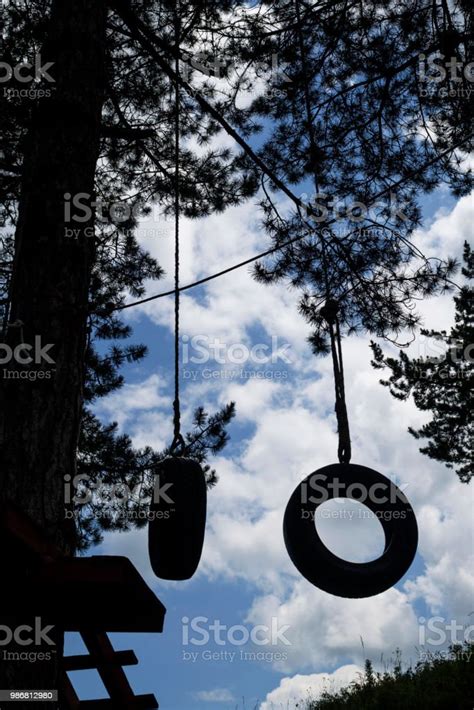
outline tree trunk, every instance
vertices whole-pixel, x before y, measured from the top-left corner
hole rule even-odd
[[[24,326],[9,327],[6,343],[13,349],[22,342],[44,348],[43,362],[26,365],[13,361],[0,367],[0,504],[10,500],[32,517],[67,555],[74,551],[74,531],[66,526],[64,512],[64,476],[74,475],[82,404],[87,324],[88,289],[94,258],[94,240],[83,235],[76,239],[66,238],[64,210],[65,194],[86,193],[93,196],[95,171],[99,150],[101,111],[104,98],[106,6],[104,0],[53,0],[48,37],[41,53],[41,65],[54,62],[48,70],[54,81],[44,88],[51,89],[51,97],[38,100],[33,106],[31,126],[26,145],[19,213],[15,239],[15,255],[11,292],[10,325],[20,320]],[[58,689],[57,663],[5,663],[0,657],[0,689]],[[27,573],[26,561],[7,554],[4,545],[1,549],[5,584]],[[10,610],[2,608],[0,623],[9,627],[14,623],[33,624],[26,608],[20,620],[12,618]],[[57,657],[61,657],[62,635],[56,628]],[[92,227],[95,219],[91,218],[77,227]],[[52,709],[53,703],[39,703],[34,706]],[[15,647],[0,645],[0,654]]]

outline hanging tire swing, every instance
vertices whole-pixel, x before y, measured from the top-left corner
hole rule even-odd
[[[320,589],[333,595],[350,598],[369,597],[380,593],[395,585],[410,567],[417,549],[418,533],[416,519],[411,505],[400,489],[381,473],[366,467],[349,463],[339,463],[324,467],[312,473],[297,486],[288,503],[284,518],[284,540],[289,555],[298,570],[307,580]],[[366,563],[354,563],[337,557],[323,543],[316,528],[317,510],[321,504],[335,497],[342,497],[363,502],[379,520],[385,533],[385,546],[383,554],[377,559]],[[321,486],[324,480],[325,495],[318,497],[310,494],[313,489],[320,490]]]
[[[180,184],[179,177],[180,155],[180,102],[179,79],[179,32],[178,15],[176,11],[176,44],[177,50],[176,65],[175,102],[175,169],[174,192],[175,235],[175,394],[173,406],[174,414],[174,438],[170,450],[170,456],[160,463],[154,488],[153,500],[151,504],[148,528],[148,545],[150,562],[155,575],[161,579],[180,581],[191,578],[197,569],[202,554],[205,532],[207,505],[207,487],[205,474],[199,463],[185,456],[187,448],[181,433],[179,350],[179,334],[180,294],[179,271]]]
[[[409,569],[416,553],[418,541],[418,530],[415,514],[407,498],[396,485],[380,473],[372,469],[351,463],[351,446],[345,394],[341,341],[336,302],[328,298],[321,312],[327,323],[331,344],[335,385],[339,443],[338,452],[339,462],[319,469],[308,476],[295,489],[288,503],[284,517],[283,529],[285,545],[292,562],[306,579],[321,590],[340,597],[353,598],[370,597],[385,591],[398,582]],[[385,536],[385,545],[383,553],[378,559],[365,563],[356,563],[345,560],[333,554],[321,540],[315,524],[317,509],[323,503],[335,497],[356,500],[366,505],[381,523]],[[311,495],[314,490],[319,491],[319,496]]]
[[[409,568],[416,553],[418,538],[417,524],[413,510],[404,494],[388,479],[377,471],[351,463],[351,442],[345,395],[344,374],[339,317],[340,305],[331,288],[335,280],[331,278],[324,234],[320,235],[322,271],[325,284],[325,301],[318,313],[326,323],[331,346],[335,387],[335,409],[338,427],[338,464],[329,465],[312,473],[294,491],[285,510],[283,529],[285,545],[291,559],[301,574],[315,586],[333,595],[350,598],[368,597],[381,593],[397,583]],[[324,502],[336,496],[362,501],[378,518],[386,535],[384,553],[377,559],[367,563],[353,563],[337,557],[322,542],[315,525],[317,508]],[[295,0],[301,61],[305,83],[305,104],[311,154],[318,154],[318,146],[313,127],[314,116],[312,111],[307,73],[307,54],[301,26],[300,0]],[[322,500],[307,494],[312,483],[318,483],[317,489],[324,491]],[[315,194],[319,193],[317,162],[313,162]],[[362,498],[356,497],[356,490],[362,491]],[[319,484],[324,480],[324,487]]]
[[[162,462],[155,486],[155,499],[150,508],[149,537],[149,555],[152,568],[156,576],[163,579],[180,581],[191,578],[197,569],[201,556],[204,541],[207,501],[207,488],[204,474],[200,465],[191,459],[182,457],[169,457]]]
[[[312,473],[295,489],[286,508],[283,525],[284,539],[289,556],[301,574],[316,587],[333,595],[349,598],[369,597],[381,593],[396,584],[408,570],[416,554],[418,535],[416,519],[409,501],[395,484],[375,470],[351,463],[351,443],[346,403],[341,339],[338,316],[339,304],[331,295],[324,237],[322,237],[322,254],[326,287],[326,301],[320,313],[326,321],[331,344],[336,398],[335,408],[338,426],[338,463],[327,466]],[[206,479],[200,464],[186,457],[186,446],[180,431],[179,372],[179,223],[180,219],[179,180],[180,152],[179,24],[176,11],[175,40],[176,51],[175,114],[175,370],[174,438],[170,451],[171,455],[160,464],[153,502],[150,509],[149,536],[149,552],[152,569],[158,577],[169,580],[183,580],[191,578],[199,565],[204,540],[206,517]],[[316,511],[322,503],[335,497],[343,497],[362,502],[378,517],[385,534],[384,553],[377,559],[367,563],[354,563],[337,557],[322,542],[315,525]],[[321,480],[325,482],[325,494],[322,501],[307,495],[313,482]],[[310,131],[311,146],[315,151],[314,137]],[[356,490],[362,491],[363,499],[355,495]],[[301,40],[300,46],[304,60],[304,44]],[[318,181],[315,173],[315,188],[318,193]],[[308,126],[313,125],[308,111]],[[169,493],[162,495],[164,486]]]

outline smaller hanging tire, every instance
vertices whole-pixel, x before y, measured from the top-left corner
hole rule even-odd
[[[385,591],[398,582],[409,569],[416,553],[418,541],[418,531],[415,514],[407,498],[397,486],[377,471],[351,463],[329,465],[312,473],[299,484],[291,496],[285,512],[283,529],[286,548],[291,559],[301,574],[314,585],[324,591],[337,596],[348,598],[370,597]],[[322,542],[315,524],[317,508],[329,499],[342,497],[358,501],[368,507],[380,521],[385,535],[385,546],[383,554],[377,559],[366,563],[349,562],[334,555]]]
[[[171,457],[164,460],[160,466],[155,485],[148,527],[148,536],[149,556],[152,568],[156,576],[163,579],[179,581],[189,579],[194,575],[200,560],[204,541],[207,504],[207,489],[204,471],[198,463],[188,458]]]

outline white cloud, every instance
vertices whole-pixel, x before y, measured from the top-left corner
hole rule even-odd
[[[260,710],[269,710],[286,709],[293,706],[293,703],[299,703],[307,699],[318,700],[325,691],[333,693],[348,685],[359,677],[362,669],[355,665],[351,664],[340,667],[332,673],[316,673],[308,675],[299,674],[281,679],[279,687],[267,694],[265,701],[260,705]]]
[[[371,369],[368,337],[347,339],[344,344],[347,397],[353,445],[353,462],[375,468],[402,485],[417,514],[420,535],[419,552],[424,566],[411,574],[403,586],[370,599],[352,600],[330,597],[302,579],[285,552],[281,523],[288,498],[299,481],[313,470],[337,460],[332,367],[329,358],[314,359],[306,342],[308,327],[296,311],[297,294],[281,284],[266,287],[255,283],[246,268],[209,284],[198,293],[190,292],[183,300],[182,333],[203,333],[221,338],[226,342],[252,344],[253,328],[291,343],[292,363],[288,367],[290,380],[220,380],[188,382],[183,392],[186,413],[199,403],[212,407],[234,399],[237,403],[239,423],[249,427],[249,436],[230,451],[224,450],[214,462],[221,480],[209,496],[209,517],[200,578],[242,580],[253,585],[256,592],[245,622],[265,623],[275,615],[281,624],[290,623],[292,644],[287,660],[277,667],[283,673],[294,673],[303,669],[330,670],[349,662],[330,676],[335,681],[346,667],[355,671],[368,656],[375,661],[400,646],[406,659],[415,658],[418,641],[417,602],[423,602],[431,612],[462,620],[472,611],[473,562],[469,536],[472,488],[459,483],[453,471],[419,453],[419,444],[407,432],[408,426],[418,427],[430,416],[417,410],[412,402],[398,402],[379,384],[380,372]],[[255,206],[245,205],[200,222],[183,224],[183,282],[188,282],[240,260],[264,247],[266,241],[254,222]],[[133,422],[135,440],[154,445],[165,438],[171,405],[156,377],[105,400],[106,409],[120,412],[121,421]],[[439,215],[427,230],[418,230],[413,240],[427,254],[461,256],[463,241],[471,236],[471,200],[463,197],[449,213]],[[323,534],[332,548],[348,557],[376,555],[374,531],[359,521],[348,529],[338,519],[324,526]],[[449,327],[453,319],[452,294],[421,303],[425,327]],[[285,678],[264,702],[286,702],[289,693],[299,694],[307,684],[319,689],[323,674]],[[172,300],[162,299],[140,309],[155,324],[172,328]],[[146,547],[136,537],[130,553],[141,569],[147,570]],[[171,273],[171,246],[157,242],[153,252]],[[419,338],[408,351],[420,356],[426,344]],[[123,539],[114,537],[113,545],[123,551]]]
[[[465,241],[472,241],[472,222],[474,207],[473,195],[471,194],[458,200],[453,209],[447,212],[443,207],[434,215],[432,223],[427,229],[421,228],[414,233],[412,242],[428,257],[433,256],[440,258],[453,257],[460,258],[462,254],[462,246]]]
[[[219,702],[226,703],[235,702],[235,698],[232,693],[228,689],[222,688],[211,689],[213,690],[202,691],[198,691],[193,694],[196,699],[201,700],[205,702]]]
[[[418,636],[415,614],[405,594],[397,589],[391,589],[372,598],[349,600],[329,595],[315,588],[303,579],[294,582],[290,595],[284,600],[273,594],[257,597],[249,613],[246,621],[256,624],[269,624],[272,617],[277,617],[279,625],[290,625],[286,635],[291,645],[281,644],[277,650],[287,654],[287,659],[275,665],[283,672],[293,672],[297,670],[334,667],[348,659],[362,665],[366,657],[378,662],[381,652],[387,654],[399,647],[409,654],[414,654]]]
[[[251,267],[245,267],[209,283],[197,292],[182,293],[182,314],[181,333],[191,336],[203,334],[218,338],[228,343],[249,342],[249,329],[258,325],[271,335],[282,336],[299,349],[306,346],[307,327],[303,319],[296,312],[298,293],[281,284],[264,287],[251,278]],[[268,247],[268,241],[256,218],[257,208],[255,203],[250,202],[231,208],[221,215],[214,215],[199,221],[183,220],[181,243],[181,283],[184,285],[214,273],[243,260]],[[165,291],[173,287],[173,264],[174,252],[172,237],[166,239],[143,242],[166,271],[166,278],[152,285],[152,293]],[[173,298],[167,298],[154,301],[126,312],[127,317],[134,319],[141,313],[146,313],[154,323],[171,328],[173,323]]]
[[[117,422],[120,427],[131,421],[136,427],[137,417],[141,417],[152,412],[154,417],[160,409],[171,407],[171,398],[163,393],[167,383],[158,376],[154,374],[138,384],[126,384],[119,390],[100,400],[96,408],[98,413],[107,415],[109,419]]]

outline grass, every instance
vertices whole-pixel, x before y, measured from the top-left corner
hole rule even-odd
[[[472,710],[474,706],[474,643],[467,643],[462,646],[451,646],[447,657],[437,654],[431,654],[424,660],[403,670],[400,653],[397,653],[393,670],[380,673],[374,672],[371,661],[367,660],[365,666],[365,673],[356,681],[337,692],[324,692],[319,699],[307,701],[300,707],[304,710],[421,710],[425,708],[432,710]]]

